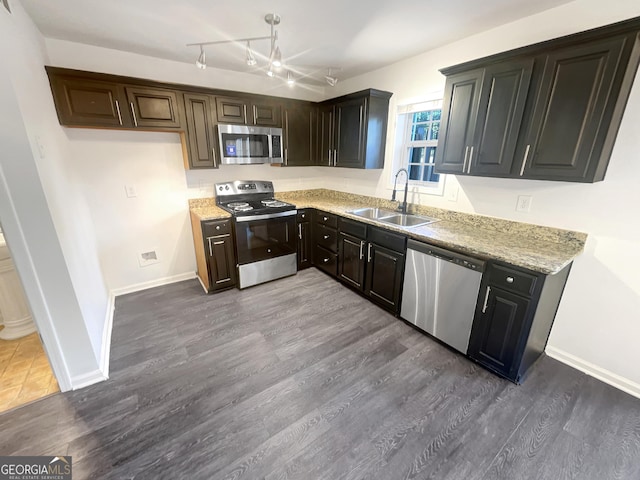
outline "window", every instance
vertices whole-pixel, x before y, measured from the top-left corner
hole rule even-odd
[[[397,143],[400,147],[397,156],[398,161],[393,173],[394,177],[399,168],[407,168],[409,175],[409,184],[424,187],[427,193],[442,195],[443,187],[443,176],[434,172],[434,162],[441,121],[441,110],[442,100],[399,107]]]

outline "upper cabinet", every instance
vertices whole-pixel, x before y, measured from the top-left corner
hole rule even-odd
[[[60,76],[51,76],[50,81],[59,120],[62,125],[84,127],[82,126],[117,128],[123,127],[130,128],[133,124],[128,112],[126,95],[123,87],[117,84],[81,78]]]
[[[319,165],[355,168],[380,169],[384,167],[384,155],[386,139],[390,92],[369,89],[327,101],[321,105],[318,112],[317,133],[317,161]]]
[[[640,58],[639,21],[636,19],[455,66],[442,70],[447,76],[443,106],[443,122],[436,157],[436,171],[440,173],[582,182],[595,182],[603,179]]]
[[[135,127],[148,128],[171,129],[179,129],[183,128],[179,107],[178,92],[170,90],[146,87],[125,86],[128,103]]]
[[[186,123],[186,137],[182,144],[186,147],[187,153],[186,158],[188,162],[187,168],[214,168],[218,166],[217,157],[218,159],[217,141],[215,133],[215,125],[212,118],[212,106],[214,103],[213,97],[206,95],[185,93],[184,96]]]
[[[249,125],[281,127],[282,123],[281,114],[281,104],[260,99],[256,97],[252,98],[228,97],[216,97],[216,105],[217,119],[219,123],[229,123]]]
[[[284,166],[310,166],[316,164],[314,129],[317,118],[316,109],[311,103],[291,101],[285,104],[283,110],[283,140],[284,156],[283,160]]]

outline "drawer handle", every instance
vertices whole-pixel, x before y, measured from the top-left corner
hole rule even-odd
[[[328,258],[324,258],[323,261],[323,263],[328,263],[330,259]]]
[[[487,288],[483,306],[482,311],[483,314],[487,312],[486,311],[488,304],[489,295],[491,290],[490,286],[487,286]]]
[[[298,235],[300,240],[304,239],[303,238],[302,233],[302,224],[298,224]]]
[[[325,239],[325,240],[330,238],[330,235],[323,235],[323,239]]]
[[[514,278],[510,276],[507,276],[506,278],[506,282],[510,284],[512,284],[514,282]]]

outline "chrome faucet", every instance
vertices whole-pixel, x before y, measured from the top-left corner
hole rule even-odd
[[[396,200],[396,188],[398,175],[403,172],[405,173],[406,179],[404,193],[404,199],[402,203],[398,208],[401,213],[406,214],[407,212],[407,205],[408,183],[409,178],[407,168],[401,168],[395,175],[395,177],[392,197],[391,200],[394,201]]]

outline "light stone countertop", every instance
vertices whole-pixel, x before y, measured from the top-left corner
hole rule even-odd
[[[327,190],[312,190],[278,193],[275,198],[295,204],[299,208],[313,208],[404,234],[413,239],[446,248],[484,260],[497,260],[545,274],[558,273],[583,251],[587,235],[583,233],[505,220],[487,216],[466,214],[447,210],[410,204],[408,212],[440,219],[436,223],[410,228],[402,227],[364,218],[348,213],[352,210],[367,207],[378,207],[394,210],[398,204],[387,200]],[[190,201],[191,211],[202,220],[229,218],[230,214],[215,206],[215,199],[197,199]]]

